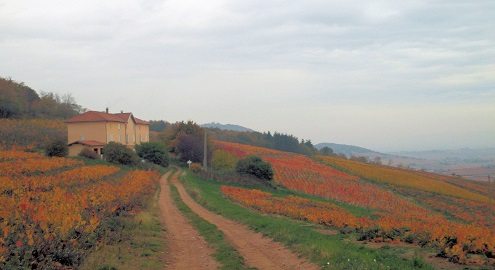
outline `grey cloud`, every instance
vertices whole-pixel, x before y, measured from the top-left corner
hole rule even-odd
[[[326,119],[325,114],[339,113],[332,108],[342,106],[342,116],[349,123],[358,124],[364,115],[348,113],[351,108],[392,105],[408,108],[429,105],[424,110],[439,113],[434,106],[479,106],[480,110],[461,112],[475,119],[495,104],[495,21],[491,12],[495,7],[495,2],[486,0],[474,1],[367,1],[225,1],[159,0],[59,1],[0,1],[0,75],[13,77],[41,90],[70,91],[86,106],[97,109],[106,106],[127,107],[131,110],[142,110],[143,117],[175,120],[191,118],[200,121],[225,121],[247,123],[253,128],[265,129],[274,126],[301,136],[324,140],[323,134],[336,133],[335,139],[352,138],[352,143],[364,143],[386,148],[388,142],[377,136],[370,138],[353,135],[359,128],[342,125],[340,130],[312,126],[302,129],[296,123]],[[478,145],[494,145],[495,141],[476,135],[481,133],[481,126],[462,138],[461,146]],[[378,110],[374,123],[377,127],[394,123],[386,110]],[[421,145],[424,140],[403,134],[396,140],[407,146]],[[135,94],[137,89],[140,95],[114,100],[116,90],[123,96]],[[165,109],[160,100],[177,100]],[[453,120],[443,123],[450,127],[460,124]],[[264,116],[259,120],[250,119],[249,115],[259,115]],[[93,98],[96,94],[101,97],[96,102]],[[293,123],[284,119],[289,115]]]

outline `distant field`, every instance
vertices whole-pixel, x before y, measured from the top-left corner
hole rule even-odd
[[[453,168],[449,169],[448,173],[457,175],[462,176],[468,179],[471,179],[476,180],[482,182],[487,182],[488,180],[488,175],[490,175],[492,179],[492,182],[495,182],[495,165],[492,167],[484,167],[462,166],[457,166]]]
[[[257,155],[270,162],[275,170],[275,182],[291,190],[329,199],[329,203],[336,203],[344,208],[333,206],[325,208],[334,210],[326,213],[319,204],[294,198],[279,199],[267,194],[246,190],[224,189],[225,194],[234,200],[268,213],[274,213],[342,228],[350,227],[360,232],[363,239],[378,241],[402,241],[437,248],[442,256],[448,257],[455,261],[464,262],[481,260],[477,254],[484,254],[490,257],[495,248],[495,235],[489,213],[495,209],[492,205],[487,204],[488,198],[472,189],[467,189],[458,184],[447,182],[448,178],[434,179],[431,174],[417,174],[413,171],[370,165],[341,159],[325,158],[324,162],[333,166],[327,166],[306,156],[239,144],[223,142],[216,142],[216,146],[239,157],[250,155]],[[362,207],[373,213],[372,219],[357,219],[349,216],[350,212],[346,211],[346,205]],[[339,223],[335,215],[348,220],[346,224]]]

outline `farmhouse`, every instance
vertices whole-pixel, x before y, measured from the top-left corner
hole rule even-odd
[[[102,150],[105,145],[110,142],[115,142],[120,143],[132,148],[137,144],[149,141],[149,123],[136,117],[131,113],[109,113],[107,107],[106,112],[93,111],[89,111],[75,116],[66,121],[68,132],[68,136],[69,156],[77,156],[84,148],[88,148],[101,156]]]

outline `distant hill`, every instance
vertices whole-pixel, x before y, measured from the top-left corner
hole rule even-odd
[[[453,174],[462,176],[469,179],[478,180],[486,180],[488,175],[495,175],[495,148],[477,149],[438,150],[422,151],[407,151],[387,153],[382,153],[358,146],[332,143],[322,143],[315,145],[318,150],[326,146],[331,148],[337,154],[343,154],[348,157],[353,156],[365,157],[371,160],[379,157],[382,163],[395,166],[407,167],[418,170],[424,170],[449,175]]]
[[[60,96],[54,93],[48,93],[42,92],[39,94],[33,89],[21,82],[13,81],[15,80],[0,77],[0,118],[19,119],[35,118],[50,119],[67,119],[83,111],[83,108],[77,104],[71,95]]]
[[[214,129],[216,128],[221,130],[225,130],[241,132],[253,132],[254,130],[239,125],[229,124],[224,124],[213,122],[209,123],[203,124],[200,126],[204,128],[209,128]]]
[[[350,156],[386,156],[386,154],[381,153],[365,148],[357,146],[351,145],[342,144],[330,143],[320,143],[315,145],[316,149],[321,149],[324,147],[328,147],[332,149],[336,154],[343,154],[349,157]]]

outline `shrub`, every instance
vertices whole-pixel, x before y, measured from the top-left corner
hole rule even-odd
[[[68,148],[66,143],[64,140],[56,139],[48,143],[45,148],[45,153],[47,156],[54,157],[54,156],[59,157],[64,157],[68,155]]]
[[[139,163],[139,159],[135,152],[130,149],[124,145],[119,143],[113,142],[109,142],[103,149],[103,155],[106,160],[110,162],[125,165],[135,165]]]
[[[268,162],[264,161],[259,157],[255,156],[249,156],[245,158],[238,161],[236,167],[236,171],[242,175],[250,175],[260,179],[269,181],[273,179],[273,170],[271,166]]]
[[[79,156],[90,159],[98,159],[99,157],[98,153],[89,149],[90,148],[83,148],[83,149],[79,154]]]
[[[165,145],[164,145],[160,143],[152,142],[148,142],[146,143],[140,143],[142,144],[136,146],[136,151],[139,156],[140,157],[148,161],[161,166],[166,167],[169,165],[169,159],[167,151]]]
[[[236,163],[238,162],[238,158],[234,155],[226,151],[222,150],[215,150],[213,153],[212,162],[211,160],[212,168],[216,171],[225,172],[234,171],[236,167]]]
[[[193,173],[198,173],[202,171],[203,169],[202,165],[199,163],[192,163],[190,166],[191,171],[195,172]]]

